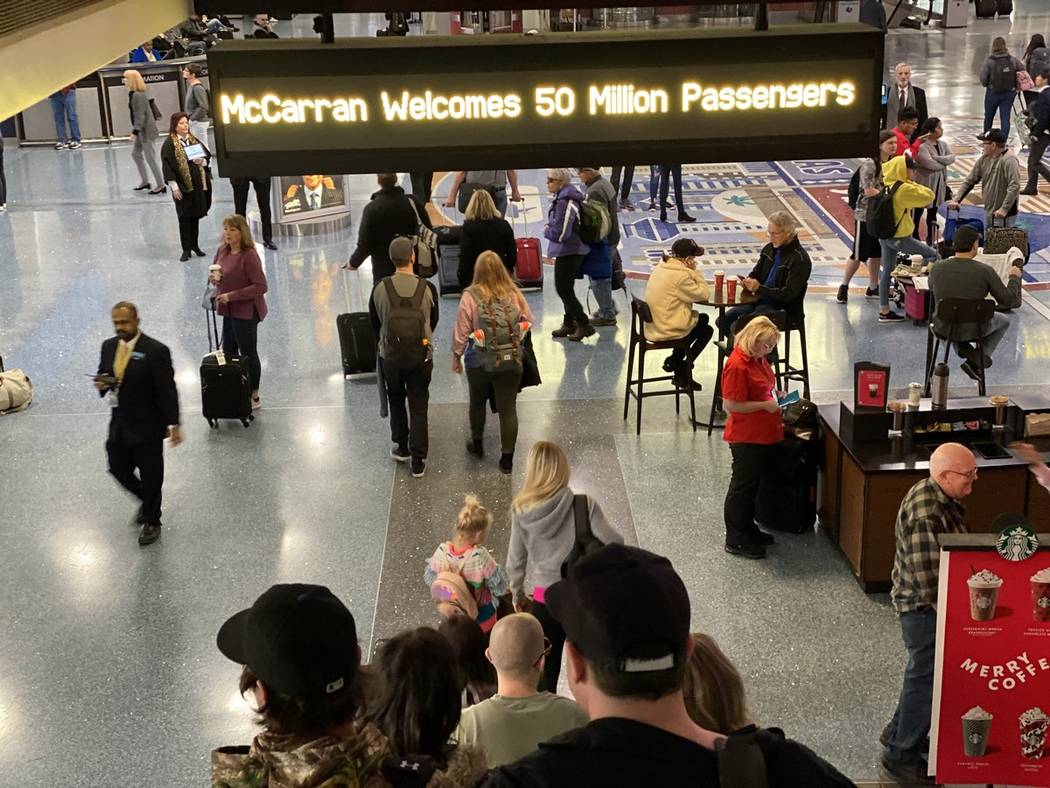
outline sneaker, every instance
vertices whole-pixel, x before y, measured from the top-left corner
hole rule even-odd
[[[1034,189],[1030,190],[1026,188],[1026,189],[1020,191],[1018,194],[1028,196],[1038,196],[1038,190]]]
[[[575,327],[575,331],[568,337],[570,341],[579,342],[586,338],[595,334],[596,332],[595,328],[589,323]]]
[[[676,220],[680,223],[694,223],[698,220],[696,218],[688,214],[683,212],[679,212]]]
[[[891,310],[888,312],[879,314],[878,323],[883,324],[898,323],[904,321],[905,317],[898,313]]]
[[[766,551],[765,547],[758,545],[746,544],[736,545],[725,543],[725,550],[728,554],[755,560],[766,558]]]
[[[60,142],[55,144],[54,149],[57,150],[65,150],[69,148],[69,144]]]
[[[480,459],[484,457],[483,439],[471,439],[466,442],[466,449],[469,454]]]
[[[571,324],[564,324],[557,329],[551,332],[552,338],[563,338],[568,337],[575,332],[575,325]]]
[[[0,204],[0,213],[6,212],[7,208],[6,204]]]
[[[676,376],[674,380],[675,386],[687,392],[691,388],[694,392],[698,392],[702,390],[702,385],[698,382],[689,378],[680,378]]]
[[[422,478],[425,473],[425,463],[423,459],[419,458],[412,458],[411,465],[411,473],[414,478]]]
[[[614,326],[617,324],[617,320],[614,318],[591,318],[591,326],[603,327]]]
[[[872,298],[877,298],[879,294],[879,290],[878,287],[872,288],[868,287],[865,291],[865,297],[869,299]]]
[[[678,362],[673,355],[668,357],[663,361],[662,366],[663,371],[667,373],[671,373],[675,372]]]
[[[920,760],[914,762],[892,761],[883,754],[880,759],[882,767],[890,774],[907,784],[935,784],[935,780],[927,774],[927,763]]]
[[[649,202],[648,209],[649,211],[653,211],[657,210],[656,204],[654,200],[650,200]]]
[[[73,149],[78,149],[82,147],[81,142],[77,141],[73,141],[68,144],[68,148],[72,150]]]
[[[840,285],[838,289],[836,297],[836,301],[841,304],[844,304],[848,302],[848,285]]]
[[[635,205],[625,198],[621,198],[618,203],[619,210],[635,210]]]
[[[398,462],[407,462],[412,458],[406,445],[397,445],[391,450],[390,454],[393,459]]]
[[[500,472],[508,475],[512,473],[513,465],[513,453],[502,453],[498,465]]]

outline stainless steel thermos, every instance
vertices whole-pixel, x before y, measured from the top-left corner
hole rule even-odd
[[[949,369],[946,363],[940,362],[935,367],[931,379],[932,409],[942,410],[946,408],[948,399]]]

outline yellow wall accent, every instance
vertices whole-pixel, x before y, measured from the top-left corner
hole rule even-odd
[[[143,42],[186,19],[192,12],[191,0],[101,0],[96,4],[74,10],[62,16],[50,19],[0,39],[0,120],[9,117],[36,103],[62,87],[123,56]]]

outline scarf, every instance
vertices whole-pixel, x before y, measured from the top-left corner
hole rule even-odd
[[[189,161],[186,157],[183,145],[177,134],[173,134],[169,138],[172,140],[176,162],[176,166],[180,180],[185,186],[181,187],[183,192],[192,192],[194,188],[189,166]],[[207,178],[203,165],[197,165],[201,170],[200,174],[202,183],[202,188],[207,191]],[[199,142],[191,133],[187,137],[187,145],[198,144]]]

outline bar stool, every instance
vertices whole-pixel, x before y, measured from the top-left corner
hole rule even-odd
[[[929,325],[925,363],[926,377],[923,396],[930,396],[932,375],[941,343],[945,345],[943,362],[947,363],[953,342],[958,341],[953,338],[956,325],[965,323],[976,324],[978,337],[975,341],[978,353],[983,358],[983,340],[984,328],[993,318],[996,304],[991,300],[943,299],[936,303],[935,310],[936,319],[948,324],[948,336],[942,336],[935,331],[933,319]],[[978,376],[979,396],[986,396],[985,370],[983,366],[974,369]]]
[[[644,300],[631,295],[631,327],[629,344],[628,372],[624,402],[624,420],[628,419],[629,403],[633,396],[637,401],[636,435],[640,435],[642,415],[642,406],[644,398],[658,396],[675,395],[675,414],[680,413],[680,397],[684,393],[689,399],[692,428],[696,432],[696,418],[694,392],[692,388],[684,389],[679,386],[673,374],[646,378],[644,374],[646,353],[650,351],[684,349],[688,347],[689,341],[687,337],[675,340],[653,341],[647,340],[644,335],[644,323],[652,323],[652,315],[649,306]],[[644,391],[644,384],[664,382],[671,381],[675,384],[673,389],[660,389],[648,392]],[[637,377],[633,377],[636,351],[638,356]]]
[[[808,351],[805,328],[805,316],[801,315],[797,318],[789,316],[785,311],[779,311],[770,316],[784,338],[784,352],[782,357],[778,358],[776,368],[778,387],[786,392],[789,380],[803,383],[803,398],[810,399],[810,388],[808,370]],[[791,366],[791,338],[792,332],[798,332],[801,351],[802,367]]]

